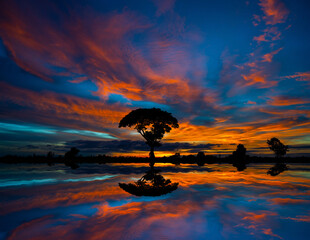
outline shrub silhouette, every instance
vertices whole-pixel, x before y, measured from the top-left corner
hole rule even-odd
[[[150,148],[150,154],[149,152],[150,160],[150,165],[152,169],[154,167],[155,161],[154,148],[161,146],[160,141],[163,137],[165,133],[169,133],[172,128],[177,128],[179,127],[177,119],[172,116],[171,114],[158,108],[144,109],[140,108],[132,111],[128,114],[121,120],[119,124],[119,128],[124,127],[133,127],[137,130],[146,141],[146,143]]]
[[[278,138],[277,138],[274,137],[269,140],[267,140],[267,143],[270,149],[270,150],[274,151],[275,154],[278,159],[286,155],[287,151],[289,151],[288,148],[288,146],[283,144]]]

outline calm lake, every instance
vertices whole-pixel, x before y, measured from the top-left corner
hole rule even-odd
[[[149,168],[147,164],[81,164],[79,169],[73,170],[61,164],[50,166],[38,164],[0,164],[0,239],[110,239],[213,239],[310,239],[310,164],[288,164],[290,169],[274,177],[266,174],[272,164],[249,164],[244,171],[237,171],[235,167],[227,164],[214,164],[202,166],[190,165],[156,164],[155,169],[161,169],[161,175],[179,184],[175,191],[158,197],[137,196],[129,194],[119,187],[119,183],[127,183],[137,181]]]

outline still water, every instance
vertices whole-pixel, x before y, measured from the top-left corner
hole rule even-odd
[[[28,164],[8,165],[1,164],[0,169],[0,239],[156,239],[291,239],[310,239],[310,164],[289,164],[289,169],[275,177],[265,174],[272,164],[251,164],[243,171],[238,171],[233,166],[224,164],[215,164],[203,166],[189,165],[155,164],[156,169],[161,169],[162,176],[174,183],[179,182],[178,189],[165,195],[154,197],[131,195],[119,187],[118,183],[127,183],[136,181],[149,169],[147,164],[81,164],[79,169],[73,170],[61,164],[53,166]]]

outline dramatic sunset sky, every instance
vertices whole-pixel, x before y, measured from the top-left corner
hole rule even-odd
[[[219,0],[215,1],[177,0],[88,0],[18,1],[0,1],[0,155],[11,154],[46,154],[49,150],[61,155],[72,146],[79,147],[81,154],[140,155],[147,154],[148,149],[141,136],[131,129],[118,129],[118,122],[133,109],[157,107],[172,113],[179,121],[180,127],[165,136],[163,146],[158,149],[157,156],[179,152],[183,154],[194,153],[203,150],[208,154],[230,154],[237,144],[243,143],[251,155],[271,154],[266,145],[266,139],[277,137],[290,147],[290,155],[310,155],[310,148],[310,16],[309,12],[310,4],[309,0]]]

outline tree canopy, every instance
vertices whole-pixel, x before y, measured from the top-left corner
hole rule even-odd
[[[133,110],[122,119],[119,124],[119,128],[124,127],[134,127],[141,135],[145,139],[147,144],[150,146],[151,150],[149,155],[150,157],[150,166],[153,167],[155,162],[154,147],[160,147],[160,141],[163,137],[165,133],[169,133],[172,128],[177,128],[179,127],[177,119],[169,113],[158,108],[154,108],[148,109],[138,108],[140,109]]]
[[[177,128],[179,127],[177,119],[169,113],[158,108],[154,108],[148,109],[138,108],[140,109],[133,110],[122,119],[119,124],[119,127],[134,127],[145,139],[147,144],[151,147],[155,147],[160,146],[160,141],[163,137],[165,133],[169,133],[172,128]]]
[[[80,150],[75,147],[73,147],[67,152],[66,152],[64,157],[67,159],[71,159],[75,158],[80,151]]]
[[[238,157],[236,158],[241,158],[243,159],[245,157],[246,153],[246,149],[243,144],[238,144],[236,151],[233,152],[233,156]]]
[[[288,146],[283,144],[278,138],[277,138],[274,137],[269,140],[267,140],[267,143],[270,149],[270,150],[274,151],[275,154],[277,158],[284,156],[288,150]]]

